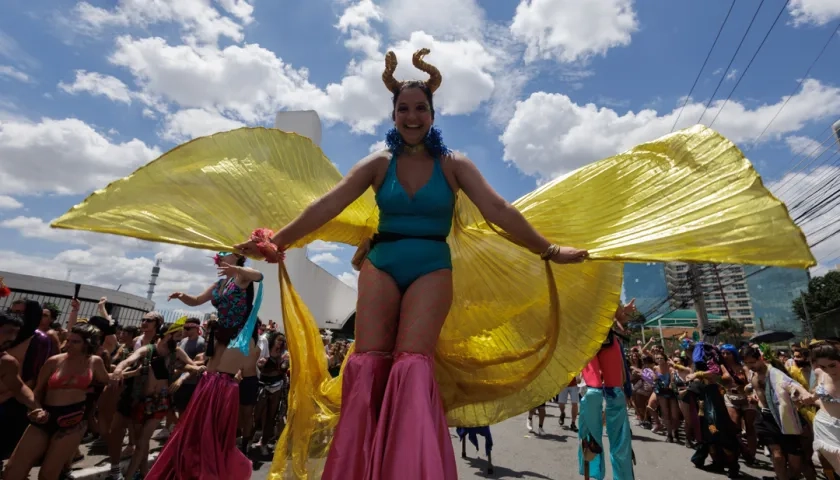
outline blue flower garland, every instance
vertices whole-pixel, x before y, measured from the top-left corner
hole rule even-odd
[[[433,125],[424,138],[423,142],[428,152],[434,157],[439,158],[452,152],[444,143],[440,129]],[[395,128],[392,128],[387,132],[385,141],[388,149],[393,155],[399,155],[402,151],[405,145],[403,138]]]

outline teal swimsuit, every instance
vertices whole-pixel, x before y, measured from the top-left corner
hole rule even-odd
[[[433,173],[428,182],[417,191],[413,199],[409,197],[397,178],[396,172],[397,156],[391,160],[384,180],[375,197],[380,212],[378,232],[373,238],[372,247],[367,258],[376,268],[389,274],[403,293],[419,277],[437,270],[452,268],[450,250],[446,240],[452,226],[455,196],[444,175],[439,158],[434,159]]]

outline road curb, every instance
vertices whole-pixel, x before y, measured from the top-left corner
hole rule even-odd
[[[76,480],[106,480],[110,471],[110,464],[99,465],[78,470],[71,471],[72,478]],[[148,462],[151,464],[158,457],[159,451],[148,455]],[[120,466],[123,471],[127,468],[130,461],[130,458],[121,461]]]

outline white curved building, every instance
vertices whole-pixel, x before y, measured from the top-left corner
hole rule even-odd
[[[352,288],[307,258],[305,248],[287,251],[284,263],[289,273],[290,278],[296,290],[314,317],[319,328],[340,330],[355,313],[357,292]],[[316,111],[295,111],[293,112],[279,112],[276,117],[274,128],[308,137],[320,146],[321,134],[321,123]],[[282,314],[279,293],[279,285],[277,265],[254,261],[255,268],[264,274],[264,294],[259,316],[265,321],[272,319],[282,326]]]

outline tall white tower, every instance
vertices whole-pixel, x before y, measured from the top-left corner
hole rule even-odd
[[[159,275],[160,269],[161,260],[157,259],[154,267],[153,267],[149,283],[148,282],[149,288],[147,292],[147,299],[151,300],[154,294],[157,279]]]

